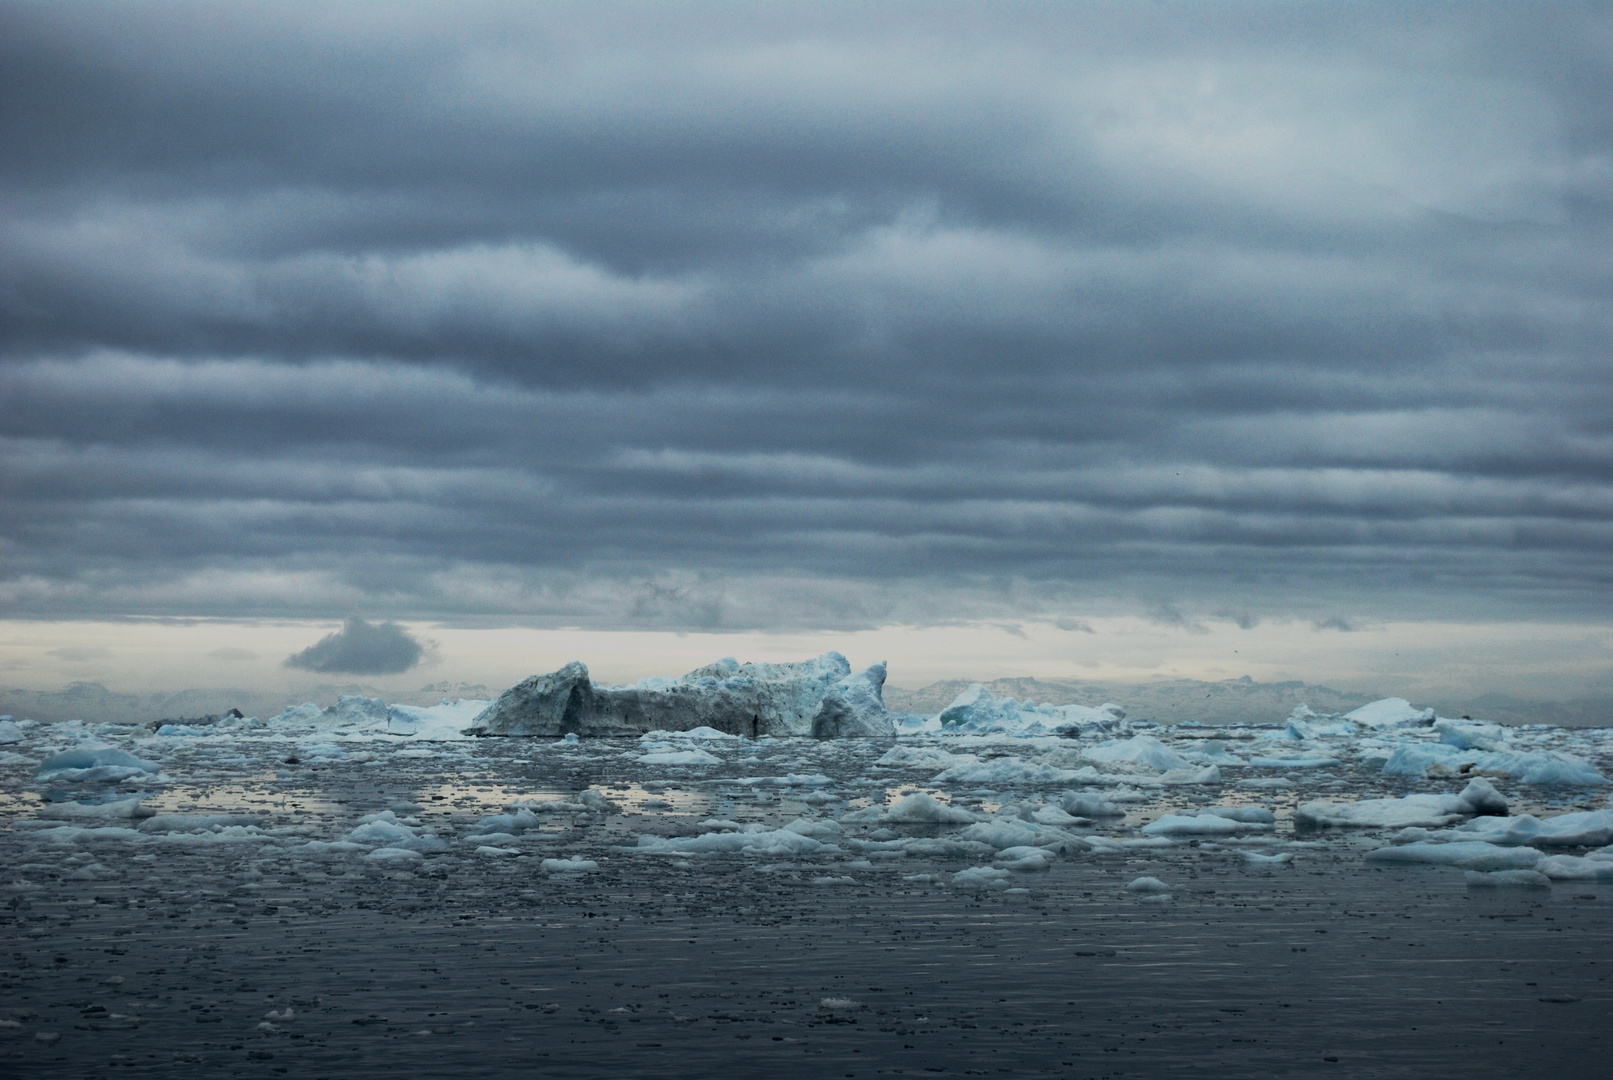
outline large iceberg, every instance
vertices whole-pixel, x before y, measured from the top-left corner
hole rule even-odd
[[[574,661],[554,672],[534,676],[506,691],[473,721],[466,734],[486,736],[636,736],[655,730],[688,730],[702,726],[741,736],[812,735],[828,698],[833,699],[821,727],[845,734],[892,734],[878,693],[883,682],[883,665],[876,665],[853,679],[848,661],[835,651],[797,663],[740,663],[729,657],[674,679],[647,679],[626,687],[595,687],[584,664]]]

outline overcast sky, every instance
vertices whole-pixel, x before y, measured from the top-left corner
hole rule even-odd
[[[50,620],[147,616],[434,620],[445,624],[792,633],[981,620],[1144,616],[1163,626],[1301,619],[1334,630],[1381,620],[1608,622],[1613,550],[1613,19],[1602,5],[1117,3],[1113,4],[0,4],[0,616]]]

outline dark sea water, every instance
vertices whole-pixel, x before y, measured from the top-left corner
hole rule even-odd
[[[1014,875],[1006,886],[977,892],[950,884],[969,859],[709,855],[678,858],[631,851],[637,833],[694,834],[705,816],[774,822],[825,811],[810,790],[838,791],[830,815],[869,796],[875,746],[758,749],[735,773],[771,763],[832,773],[830,785],[769,790],[700,779],[647,781],[629,746],[560,750],[509,740],[284,765],[269,749],[178,748],[164,765],[174,780],[151,797],[162,811],[237,813],[258,839],[232,841],[226,831],[134,838],[116,829],[75,833],[22,828],[52,794],[12,784],[0,846],[3,865],[0,1073],[8,1076],[605,1077],[1133,1076],[1138,1077],[1608,1077],[1613,1056],[1613,885],[1561,883],[1549,889],[1470,888],[1459,870],[1368,867],[1355,840],[1305,848],[1279,826],[1294,863],[1266,869],[1214,844],[1063,854],[1048,871]],[[593,784],[621,805],[612,815],[559,814],[495,852],[478,853],[473,824],[514,796],[574,792]],[[388,808],[446,839],[446,848],[403,863],[302,845],[341,836],[362,816]],[[579,874],[545,872],[542,857],[587,856],[599,869]],[[1141,874],[1170,884],[1170,900],[1144,900],[1124,888]]]

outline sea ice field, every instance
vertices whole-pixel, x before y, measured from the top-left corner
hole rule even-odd
[[[1606,1077],[1613,1040],[1613,729],[1516,728],[1436,715],[1391,698],[1344,715],[1253,717],[1238,726],[1154,725],[1107,703],[1055,706],[995,697],[977,686],[937,716],[875,716],[892,734],[838,738],[733,734],[705,726],[610,737],[466,737],[489,701],[416,708],[356,697],[263,719],[229,716],[142,726],[0,720],[0,1064],[10,1076],[517,1076]],[[879,702],[877,678],[836,714],[866,727]]]

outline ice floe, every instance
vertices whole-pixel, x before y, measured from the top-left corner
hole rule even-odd
[[[1347,803],[1320,801],[1304,803],[1295,809],[1293,816],[1296,825],[1303,828],[1373,828],[1440,827],[1478,814],[1506,814],[1508,804],[1491,783],[1477,778],[1458,794],[1414,794],[1399,798],[1368,799]]]

